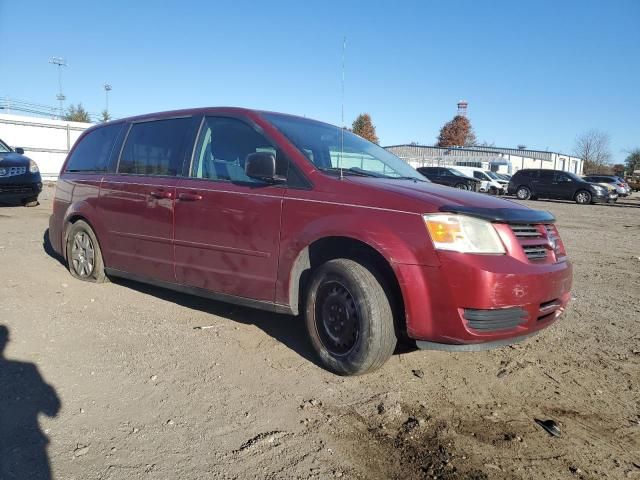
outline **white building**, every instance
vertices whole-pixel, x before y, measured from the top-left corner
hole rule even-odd
[[[91,126],[91,123],[72,122],[12,114],[0,114],[0,138],[12,148],[20,147],[24,149],[26,155],[38,164],[43,178],[48,179],[53,179],[57,177],[68,152],[82,132]]]
[[[543,151],[513,148],[485,147],[452,147],[448,148],[408,144],[384,147],[389,151],[404,160],[415,168],[423,166],[476,166],[501,173],[507,173],[512,174],[521,169],[528,168],[535,168],[561,170],[575,173],[579,175],[583,173],[583,160],[577,157],[556,152]]]

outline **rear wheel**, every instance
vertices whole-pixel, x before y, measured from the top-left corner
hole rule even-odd
[[[69,227],[67,238],[67,261],[69,270],[72,276],[80,280],[98,283],[109,281],[104,270],[104,264],[99,245],[95,234],[89,225],[82,220],[78,220]]]
[[[521,200],[527,200],[531,198],[531,191],[528,187],[524,186],[521,186],[517,189],[516,194],[517,198]]]
[[[316,270],[311,279],[308,290],[305,309],[307,329],[313,346],[323,365],[328,369],[340,375],[358,375],[377,369],[389,359],[395,348],[397,342],[390,299],[373,272],[364,266],[350,259],[334,259],[325,263]]]
[[[591,193],[585,190],[581,190],[576,193],[575,198],[575,202],[579,204],[590,204],[592,199],[592,197]]]

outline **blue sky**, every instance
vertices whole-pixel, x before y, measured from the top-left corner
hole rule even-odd
[[[624,159],[624,150],[640,146],[640,0],[583,1],[346,1],[185,1],[149,2],[143,1],[67,2],[0,0],[0,96],[56,105],[57,72],[47,61],[52,56],[64,56],[70,66],[63,72],[63,88],[69,103],[82,102],[89,111],[98,112],[105,108],[104,81],[111,83],[110,109],[116,117],[191,106],[234,105],[292,113],[340,124],[342,38],[347,37],[345,118],[349,124],[361,112],[370,112],[383,145],[410,142],[432,144],[441,126],[455,114],[458,99],[469,101],[469,115],[479,140],[506,147],[522,143],[530,148],[572,152],[575,136],[593,127],[609,133],[615,161]]]

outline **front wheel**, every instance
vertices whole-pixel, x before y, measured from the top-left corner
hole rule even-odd
[[[455,188],[463,190],[467,190],[469,189],[466,184],[462,183],[457,183],[455,186]]]
[[[584,190],[578,191],[575,196],[575,202],[578,204],[590,204],[592,199],[591,193],[587,191]]]
[[[34,207],[39,205],[38,198],[39,197],[31,197],[22,200],[22,205],[26,207]]]
[[[95,234],[90,226],[82,220],[78,220],[69,227],[66,250],[68,267],[72,276],[80,280],[97,283],[103,283],[109,280],[104,271],[104,264],[99,245]]]
[[[521,200],[527,200],[531,198],[531,191],[528,187],[524,186],[522,186],[517,189],[516,194],[517,198]]]
[[[359,375],[379,368],[389,359],[395,348],[397,342],[390,299],[373,272],[361,264],[349,259],[334,259],[325,263],[316,270],[311,279],[307,294],[305,310],[307,328],[312,344],[322,363],[326,368],[340,375]]]

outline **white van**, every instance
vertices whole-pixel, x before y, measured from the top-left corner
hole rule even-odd
[[[454,169],[465,175],[479,180],[482,182],[480,186],[480,192],[490,193],[494,195],[505,194],[508,182],[499,178],[492,172],[478,167],[460,166],[455,165]]]

